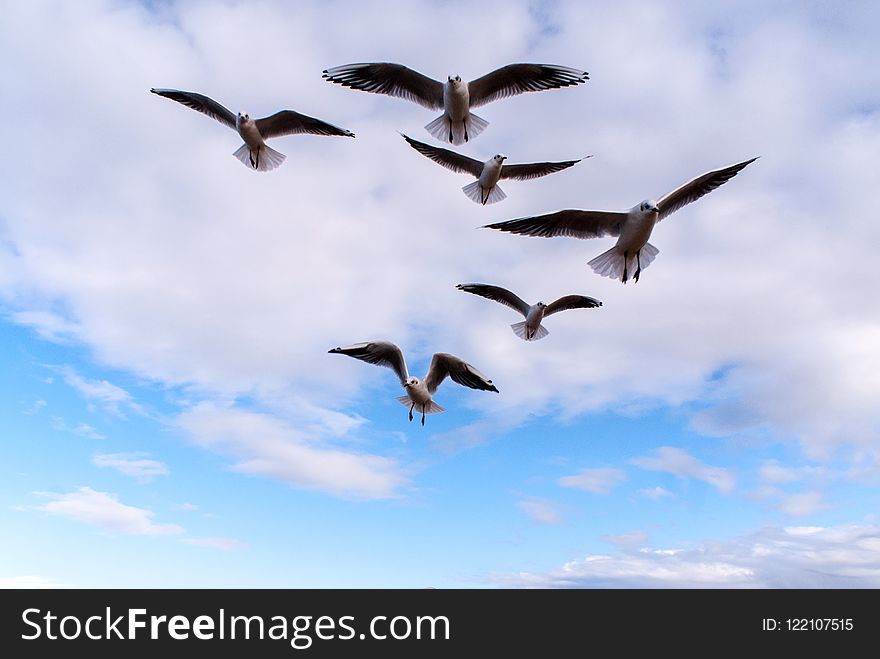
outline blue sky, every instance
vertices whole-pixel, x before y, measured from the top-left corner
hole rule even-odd
[[[880,188],[880,60],[872,2],[830,7],[822,3],[470,3],[421,3],[384,20],[393,5],[338,3],[93,3],[4,6],[0,55],[17,64],[8,76],[16,119],[1,128],[8,157],[0,162],[0,519],[0,584],[8,586],[165,587],[879,586],[880,582],[880,320],[870,246],[880,244],[874,191]],[[482,208],[460,193],[467,179],[438,167],[406,146],[396,130],[431,143],[423,127],[435,115],[412,103],[330,86],[319,77],[325,67],[370,60],[401,62],[435,78],[457,74],[468,80],[513,61],[539,61],[585,68],[592,80],[579,88],[518,96],[480,109],[490,127],[461,151],[483,160],[500,151],[516,162],[594,157],[544,180],[505,183],[506,201]],[[756,156],[762,157],[725,186],[663,222],[651,238],[661,253],[635,286],[597,277],[585,264],[611,241],[538,240],[474,229],[484,223],[567,208],[625,209],[707,170]],[[148,92],[150,86],[193,90],[257,117],[288,107],[355,131],[356,140],[287,136],[271,145],[289,157],[275,173],[255,174],[230,157],[240,140],[223,126]],[[409,424],[392,373],[327,353],[331,347],[380,338],[401,344],[413,374],[424,374],[435,350],[458,354],[496,381],[499,396],[445,383],[435,398],[448,412]],[[576,292],[602,299],[603,308],[553,316],[546,340],[527,344],[513,336],[511,310],[454,290],[466,280],[504,285],[534,302]],[[444,26],[426,39],[425,25]]]

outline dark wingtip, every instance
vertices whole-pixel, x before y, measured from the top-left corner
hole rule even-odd
[[[464,288],[463,284],[459,284],[461,283],[457,284],[456,284],[455,288],[461,290]]]
[[[493,384],[489,390],[490,391],[497,393],[500,393],[498,389]]]
[[[328,350],[328,353],[338,353],[342,351],[341,347],[338,347]]]

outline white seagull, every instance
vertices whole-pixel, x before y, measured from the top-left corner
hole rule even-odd
[[[612,236],[619,237],[615,246],[591,260],[588,264],[599,275],[620,279],[625,284],[629,278],[629,273],[634,269],[633,280],[638,281],[642,269],[647,267],[660,251],[647,242],[656,223],[686,205],[698,199],[728,181],[757,158],[708,172],[695,178],[662,197],[659,201],[646,200],[624,212],[607,211],[564,210],[544,215],[522,218],[491,224],[484,227],[524,235],[543,237],[565,236],[584,239]]]
[[[580,295],[568,295],[560,298],[548,305],[540,301],[531,306],[509,290],[497,286],[474,283],[469,284],[457,284],[457,289],[498,302],[517,311],[525,317],[525,321],[512,324],[511,327],[516,336],[526,341],[540,340],[550,333],[541,323],[543,318],[558,312],[572,309],[587,308],[594,308],[602,306],[602,302],[594,298]]]
[[[488,122],[474,114],[470,110],[499,99],[527,92],[540,91],[576,85],[587,81],[589,77],[585,71],[564,66],[524,63],[510,64],[469,82],[463,82],[459,76],[448,76],[446,83],[435,80],[402,65],[394,63],[354,63],[324,70],[323,76],[327,81],[363,91],[394,96],[412,101],[432,110],[443,110],[443,114],[424,127],[438,140],[460,145],[475,137],[488,126]]]
[[[266,145],[266,139],[288,135],[305,133],[318,135],[356,137],[353,133],[315,118],[290,110],[282,110],[270,116],[259,119],[251,119],[248,114],[240,112],[236,115],[219,103],[208,97],[197,93],[177,90],[152,88],[151,92],[178,102],[204,114],[237,131],[245,143],[233,155],[246,166],[258,171],[269,171],[275,169],[284,161],[286,156]]]
[[[446,411],[433,401],[432,397],[443,380],[448,376],[461,385],[474,389],[498,392],[494,384],[475,368],[459,358],[447,353],[434,353],[429,370],[423,380],[409,376],[404,358],[400,349],[393,343],[381,341],[355,344],[344,348],[340,347],[329,350],[329,353],[344,354],[369,363],[387,367],[394,370],[406,392],[404,396],[397,397],[398,401],[409,408],[409,420],[413,421],[413,409],[422,414],[421,424],[425,426],[425,415]]]
[[[542,177],[568,168],[580,162],[583,158],[577,160],[509,165],[504,164],[507,156],[498,154],[483,162],[444,148],[434,147],[411,138],[402,134],[405,140],[416,150],[430,159],[455,172],[473,174],[478,180],[463,187],[464,194],[475,202],[485,205],[506,199],[506,195],[496,183],[501,179],[529,180]]]

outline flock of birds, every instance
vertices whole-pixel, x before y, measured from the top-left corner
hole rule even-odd
[[[452,75],[443,83],[397,63],[356,63],[324,70],[323,79],[356,90],[399,97],[443,113],[424,127],[434,138],[457,146],[468,142],[485,130],[489,123],[470,110],[491,102],[523,93],[577,86],[590,78],[586,72],[565,66],[524,63],[510,64],[469,82]],[[757,158],[752,159],[704,173],[658,199],[645,200],[625,211],[567,210],[490,224],[483,227],[528,236],[546,237],[565,236],[582,239],[617,237],[615,245],[588,263],[597,274],[627,282],[630,278],[637,282],[643,269],[653,261],[659,250],[648,242],[656,223],[728,181]],[[351,131],[289,109],[257,120],[244,113],[235,114],[208,96],[193,92],[154,88],[151,92],[178,102],[204,114],[237,131],[244,143],[232,154],[246,166],[260,172],[276,169],[286,157],[266,144],[267,139],[296,134],[355,137]],[[409,408],[409,421],[417,411],[424,426],[426,415],[445,411],[432,399],[438,387],[447,378],[472,389],[499,392],[494,383],[472,365],[449,353],[436,353],[423,380],[410,376],[400,347],[384,340],[334,348],[329,351],[393,369],[406,393],[396,399]],[[497,183],[503,179],[529,180],[570,168],[582,160],[504,165],[506,157],[500,153],[483,162],[445,148],[432,146],[402,134],[407,143],[418,152],[454,172],[469,174],[477,179],[461,189],[470,199],[485,206],[507,198]],[[510,291],[497,286],[473,283],[457,285],[457,289],[501,303],[520,313],[525,320],[510,325],[516,335],[526,341],[542,339],[549,333],[542,324],[543,318],[561,311],[602,306],[602,302],[583,295],[567,295],[549,304],[529,304]]]

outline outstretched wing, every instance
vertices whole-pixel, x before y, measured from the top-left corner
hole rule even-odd
[[[524,164],[502,165],[500,179],[506,179],[527,180],[542,177],[569,168],[581,161],[582,159],[577,160],[554,162],[545,162]]]
[[[270,116],[255,120],[256,126],[264,139],[293,134],[300,134],[304,133],[318,135],[355,137],[353,133],[345,129],[333,125],[318,119],[290,110],[282,110]]]
[[[469,173],[476,177],[481,175],[483,167],[483,163],[477,160],[452,151],[447,149],[432,146],[416,140],[402,134],[403,138],[416,150],[430,159],[447,168],[455,172],[462,173]]]
[[[500,303],[520,313],[526,317],[530,307],[526,302],[510,291],[501,287],[490,285],[473,283],[471,284],[458,284],[456,288],[465,292],[471,293]]]
[[[198,93],[168,89],[155,88],[151,88],[151,92],[178,102],[190,108],[200,112],[224,124],[233,129],[236,129],[236,115],[219,103],[208,97]]]
[[[429,392],[433,395],[444,379],[449,375],[455,382],[470,388],[498,392],[492,381],[488,379],[474,367],[459,358],[447,353],[436,353],[433,358],[424,382]]]
[[[518,63],[505,66],[472,81],[468,85],[470,107],[474,108],[499,99],[527,92],[540,91],[576,85],[585,82],[589,79],[587,72],[569,67],[542,64]]]
[[[583,308],[594,308],[602,306],[602,302],[591,297],[579,295],[568,295],[558,299],[547,306],[544,313],[545,317],[555,313],[567,310]]]
[[[587,211],[570,209],[544,215],[522,218],[486,225],[484,227],[518,234],[541,237],[565,236],[583,239],[620,235],[621,227],[627,216],[627,213],[606,211]]]
[[[658,222],[677,210],[714,190],[728,181],[748,165],[757,159],[757,157],[740,163],[708,172],[689,181],[660,199],[658,203],[659,213]]]
[[[394,343],[379,341],[377,342],[368,342],[355,344],[345,348],[339,347],[330,350],[327,352],[343,354],[369,363],[387,367],[395,371],[402,385],[408,378],[408,373],[405,361],[401,351]]]
[[[443,87],[442,83],[397,63],[354,63],[324,70],[322,77],[330,82],[351,88],[373,93],[386,94],[415,102],[430,109],[443,109]]]

